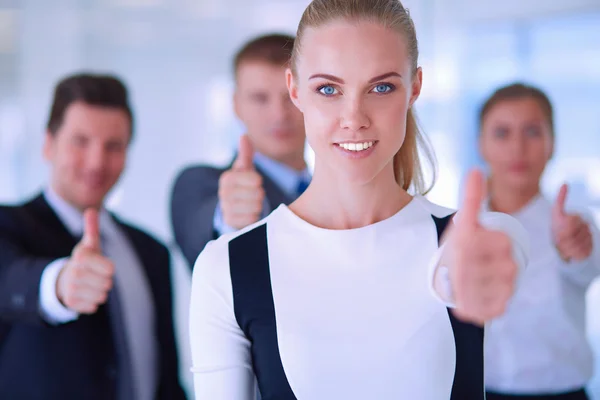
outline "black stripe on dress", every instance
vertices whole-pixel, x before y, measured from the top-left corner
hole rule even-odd
[[[484,330],[482,327],[463,322],[454,316],[452,310],[448,307],[448,313],[451,323],[454,335],[456,351],[456,364],[455,373],[451,395],[451,400],[485,400],[484,381]],[[453,215],[451,215],[441,218],[432,216],[436,226],[438,239],[439,244],[441,237]]]
[[[263,224],[231,240],[229,244],[229,259],[233,293],[234,310],[237,322],[251,343],[251,348],[253,367],[257,379],[262,400],[297,400],[290,386],[283,368],[278,345],[274,304],[270,275],[270,265],[268,255],[268,250],[266,224]]]

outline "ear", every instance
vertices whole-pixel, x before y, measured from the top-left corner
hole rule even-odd
[[[548,154],[548,161],[549,161],[553,158],[555,149],[555,138],[553,133],[551,137],[549,156]]]
[[[412,82],[411,89],[411,96],[409,102],[410,107],[412,107],[415,102],[418,98],[421,92],[422,84],[422,68],[418,67]]]
[[[285,73],[286,75],[286,81],[289,94],[291,100],[296,107],[302,112],[302,110],[299,99],[298,86],[292,72],[290,68],[287,68]]]
[[[42,150],[43,158],[48,161],[51,161],[53,157],[53,146],[55,138],[53,134],[48,130],[47,129],[45,136],[44,142]]]
[[[483,132],[479,131],[477,139],[478,152],[482,159],[487,163],[487,159],[486,159],[484,150],[483,141]]]

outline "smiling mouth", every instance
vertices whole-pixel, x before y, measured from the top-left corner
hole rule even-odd
[[[348,151],[357,152],[367,150],[374,146],[377,142],[378,141],[367,141],[363,142],[353,143],[348,142],[340,143],[336,143],[336,145]]]

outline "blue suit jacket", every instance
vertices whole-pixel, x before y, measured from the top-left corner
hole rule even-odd
[[[210,240],[216,239],[218,235],[213,226],[215,210],[218,202],[218,184],[221,174],[231,167],[219,168],[201,165],[185,168],[177,177],[173,188],[170,207],[172,228],[174,233],[175,241],[192,269],[199,254]],[[268,213],[281,204],[289,204],[294,200],[285,194],[260,168],[256,167],[263,180],[263,185],[266,197],[271,208]]]
[[[78,239],[72,236],[43,197],[39,196],[20,206],[0,206],[0,399],[53,400],[104,400],[116,398],[116,355],[112,340],[110,314],[106,306],[101,306],[96,314],[81,316],[75,321],[55,326],[47,324],[39,313],[39,285],[43,270],[52,260],[69,256]],[[117,220],[120,226],[130,239],[145,270],[154,300],[156,315],[155,333],[159,343],[159,378],[157,400],[185,400],[185,395],[179,383],[177,355],[173,327],[169,252],[165,246],[141,230]]]

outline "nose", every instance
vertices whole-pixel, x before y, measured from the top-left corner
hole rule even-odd
[[[520,134],[516,134],[518,135],[512,135],[512,139],[510,145],[510,150],[514,155],[523,156],[527,145],[525,136]]]
[[[89,146],[86,156],[86,165],[90,171],[94,172],[99,171],[103,169],[106,163],[107,159],[107,151],[101,143],[96,143],[93,145]]]
[[[370,125],[370,120],[366,112],[362,99],[359,97],[352,97],[348,96],[345,101],[340,120],[340,127],[343,129],[348,129],[352,131],[357,131],[368,128]]]

